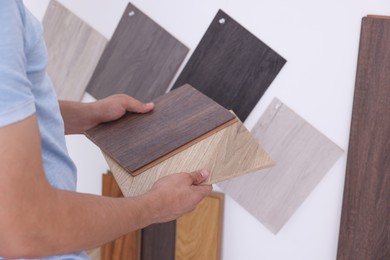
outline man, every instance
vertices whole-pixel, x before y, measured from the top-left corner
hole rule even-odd
[[[153,109],[154,103],[144,104],[126,95],[115,95],[93,103],[65,102],[58,102],[46,73],[47,54],[44,44],[41,25],[24,7],[22,0],[1,0],[0,5],[0,190],[0,257],[12,258],[89,259],[82,251],[96,247],[131,231],[154,223],[172,220],[189,211],[211,191],[211,185],[197,186],[207,178],[208,173],[204,169],[198,172],[173,174],[156,182],[151,191],[141,196],[132,198],[112,198],[76,193],[76,170],[66,151],[64,134],[78,134],[100,123],[118,119],[127,111],[146,113]]]

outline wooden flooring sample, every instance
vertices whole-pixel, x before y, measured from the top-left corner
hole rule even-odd
[[[139,114],[129,113],[120,119],[116,121],[100,125],[86,132],[87,136],[93,141],[108,155],[129,172],[135,175],[145,170],[145,166],[172,152],[235,118],[231,113],[189,85],[184,86],[164,95],[155,100],[155,108],[152,112],[145,114]]]
[[[185,57],[189,49],[171,35],[130,3],[129,3],[120,21],[118,26],[104,52],[88,85],[87,91],[97,99],[100,99],[116,93],[125,93],[138,99],[145,102],[153,99],[165,93],[169,85]]]
[[[214,192],[207,197],[190,213],[178,218],[176,226],[176,256],[175,260],[221,260],[221,246],[222,234],[224,195],[221,193]]]
[[[280,101],[275,99],[270,105],[253,129],[252,133],[275,161],[276,165],[272,168],[263,170],[224,182],[218,184],[225,192],[274,233],[278,232],[333,165],[341,155],[343,151],[336,145],[300,117]]]
[[[52,0],[49,5],[43,20],[45,42],[48,50],[48,72],[59,99],[80,101],[82,97],[89,81],[108,41],[101,35],[66,8],[56,1]]]
[[[220,9],[219,11],[175,83],[173,89],[187,83],[193,86],[229,110],[233,110],[241,121],[245,120],[276,76],[284,65],[286,60],[244,28]]]
[[[337,260],[344,260],[351,259],[358,260],[385,260],[390,259],[390,118],[389,114],[390,108],[390,17],[369,17],[363,18],[362,23],[354,98],[348,154],[342,211]]]
[[[210,171],[210,175],[204,183],[211,184],[242,175],[253,171],[257,169],[261,169],[272,166],[274,162],[243,125],[242,123],[238,121],[214,134],[156,165],[137,176],[131,176],[128,172],[109,157],[103,153],[108,164],[125,197],[139,195],[149,191],[152,186],[158,179],[171,174],[179,172],[191,172],[205,168]]]
[[[124,259],[129,260],[140,260],[140,245],[141,243],[140,238],[141,232],[140,230],[136,230],[110,243],[106,244],[101,247],[100,256],[100,260],[120,260]],[[123,196],[111,172],[107,172],[109,173],[103,175],[103,189],[102,195],[112,197],[123,197]]]
[[[176,221],[169,221],[171,222],[164,223],[154,224],[147,227],[142,230],[141,256],[141,260],[175,260],[175,253]]]

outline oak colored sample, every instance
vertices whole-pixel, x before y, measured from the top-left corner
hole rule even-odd
[[[220,9],[219,11],[172,88],[174,89],[186,83],[188,83],[226,108],[233,111],[241,121],[245,120],[286,62],[286,60],[244,28]]]
[[[172,221],[165,223],[153,224],[147,227],[142,230],[141,256],[141,260],[175,260],[175,243],[176,225],[176,221]]]
[[[48,72],[59,99],[79,101],[82,97],[89,81],[107,43],[106,39],[78,17],[55,0],[51,0],[43,20],[45,42],[48,50]]]
[[[361,33],[353,107],[348,154],[339,240],[337,260],[344,260],[351,259],[358,260],[381,260],[390,259],[390,119],[389,115],[390,107],[390,17],[368,17],[362,19]]]
[[[270,105],[251,132],[277,163],[274,167],[229,180],[218,184],[225,192],[274,233],[278,232],[293,214],[341,155],[343,151],[336,145],[295,113],[280,101],[275,99]]]
[[[88,85],[87,91],[98,100],[113,94],[121,93],[125,93],[144,102],[149,101],[165,93],[169,85],[185,57],[189,49],[171,35],[130,3],[129,3],[111,39],[100,60]]]
[[[217,260],[221,259],[221,251],[224,197],[222,193],[213,192],[201,202],[197,206],[193,211],[179,218],[176,223],[176,260]]]
[[[140,173],[137,170],[170,153],[223,124],[227,123],[235,118],[231,113],[189,85],[183,87],[162,96],[155,100],[155,108],[152,112],[145,114],[139,114],[129,113],[120,119],[113,122],[102,124],[86,132],[87,136],[93,141],[107,154],[129,172],[136,176]]]
[[[140,239],[141,231],[137,230],[126,235],[121,237],[110,243],[106,244],[101,247],[101,260],[120,260],[124,259],[129,260],[139,260],[140,256]],[[112,197],[123,197],[123,196],[111,172],[107,172],[109,173],[103,175],[103,186],[102,195]]]
[[[210,175],[204,183],[211,184],[246,174],[255,170],[272,166],[274,162],[247,130],[240,121],[235,123],[206,138],[147,170],[141,174],[134,177],[109,157],[103,153],[108,164],[125,197],[139,195],[149,191],[152,186],[158,179],[171,174],[179,172],[191,172],[205,168],[210,171]]]

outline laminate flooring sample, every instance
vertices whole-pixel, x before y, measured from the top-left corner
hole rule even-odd
[[[56,1],[52,0],[49,5],[43,20],[44,32],[44,36],[48,51],[48,72],[59,99],[79,101],[82,97],[89,81],[101,56],[108,41],[101,35],[66,8]]]
[[[88,85],[87,91],[98,100],[113,94],[121,93],[125,93],[138,99],[145,102],[153,99],[165,93],[169,85],[185,57],[189,49],[176,39],[133,5],[129,3],[116,29],[95,70],[91,80]]]
[[[121,237],[110,243],[105,244],[101,248],[100,256],[100,260],[120,260],[124,259],[129,260],[139,260],[141,254],[140,249],[141,240],[140,238],[141,234],[141,230],[136,230],[126,235]],[[109,173],[103,175],[103,184],[102,195],[112,197],[123,197],[123,196],[111,172],[107,172]]]
[[[237,122],[202,140],[186,149],[163,161],[135,177],[131,175],[123,168],[108,156],[103,153],[108,164],[125,197],[139,195],[149,191],[152,186],[158,179],[171,174],[179,172],[191,172],[205,168],[210,171],[210,175],[205,182],[207,184],[217,183],[224,180],[246,174],[255,170],[270,167],[274,164],[272,159],[243,125],[239,120]]]
[[[142,230],[141,249],[141,260],[175,260],[175,251],[176,225],[176,221],[169,221],[171,222],[164,223],[154,224],[147,227]]]
[[[145,114],[139,114],[129,113],[120,119],[116,121],[100,125],[86,132],[87,136],[93,141],[107,154],[130,173],[137,175],[141,172],[150,167],[150,164],[166,155],[176,151],[192,141],[206,134],[224,124],[235,119],[234,115],[189,85],[184,86],[162,96],[155,100],[155,108],[152,112]]]
[[[176,260],[217,260],[221,259],[221,247],[224,201],[224,194],[213,192],[201,202],[197,206],[193,211],[177,219],[176,230]]]
[[[244,121],[282,68],[286,60],[230,17],[220,9],[183,70],[174,85],[173,89],[187,83],[193,86],[229,110],[233,110],[240,120]]]
[[[385,260],[390,259],[390,118],[389,114],[390,108],[390,17],[377,17],[369,16],[362,19],[360,42],[351,126],[344,193],[337,260],[344,260],[351,259],[358,260]]]
[[[218,184],[225,192],[274,233],[278,232],[333,165],[341,155],[343,151],[336,145],[295,113],[279,100],[275,98],[253,129],[252,133],[277,163],[274,167],[243,176]]]

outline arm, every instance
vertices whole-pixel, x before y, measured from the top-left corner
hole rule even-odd
[[[80,134],[89,129],[101,123],[118,119],[128,111],[139,113],[145,113],[151,111],[154,107],[154,103],[149,103],[145,104],[125,94],[117,94],[95,102],[89,103],[85,103],[69,101],[59,101],[61,113],[65,124],[65,134]]]
[[[197,203],[210,192],[211,186],[196,186],[208,176],[204,173],[176,174],[162,179],[154,185],[151,191],[144,195],[132,198],[110,198],[64,191],[56,189],[50,186],[45,177],[41,157],[41,151],[40,140],[36,116],[34,115],[19,122],[0,128],[0,188],[1,192],[0,201],[0,255],[7,258],[19,258],[27,257],[34,258],[67,253],[93,248],[116,238],[133,230],[141,228],[152,223],[171,220],[194,208]]]

